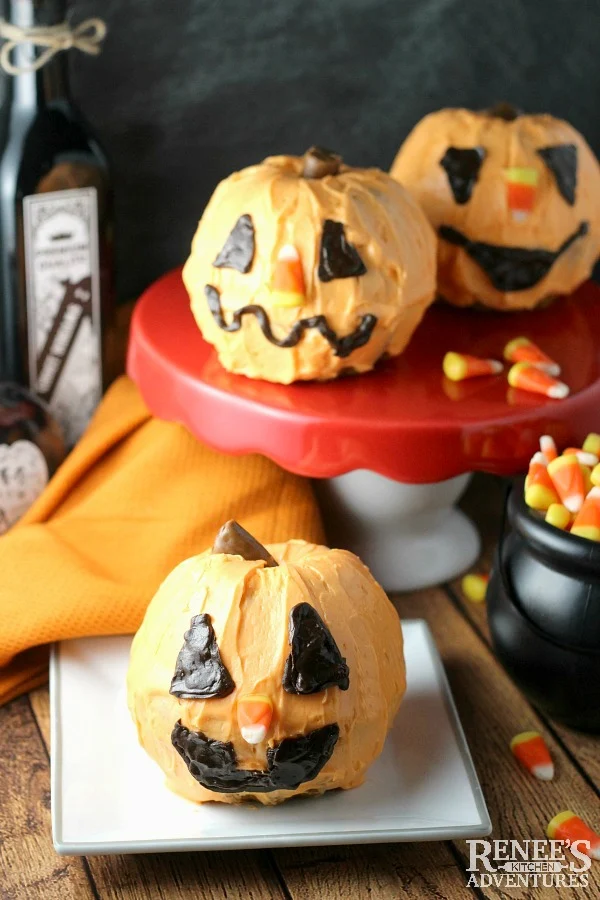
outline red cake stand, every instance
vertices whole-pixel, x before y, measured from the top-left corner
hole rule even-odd
[[[439,582],[469,567],[478,553],[479,541],[473,526],[454,505],[474,470],[509,475],[524,471],[542,433],[552,434],[560,445],[578,445],[589,430],[600,430],[600,287],[588,282],[571,296],[535,312],[503,314],[437,305],[429,309],[405,353],[369,374],[323,383],[272,384],[226,373],[211,346],[204,342],[191,314],[179,269],[159,279],[141,296],[133,316],[127,367],[152,412],[161,418],[182,423],[203,442],[228,454],[261,453],[291,472],[329,481],[319,483],[320,494],[332,519],[344,525],[343,542],[359,553],[388,588],[407,589]],[[567,400],[555,401],[510,388],[504,376],[494,376],[452,384],[442,375],[441,362],[448,349],[499,359],[508,340],[521,335],[527,335],[562,365],[562,377],[572,390]]]

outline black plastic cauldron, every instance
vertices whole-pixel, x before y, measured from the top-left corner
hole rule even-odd
[[[581,731],[600,732],[600,543],[574,536],[548,524],[525,504],[523,480],[514,485],[508,497],[506,510],[508,529],[503,528],[487,593],[488,620],[496,654],[512,678],[535,706],[552,718]]]

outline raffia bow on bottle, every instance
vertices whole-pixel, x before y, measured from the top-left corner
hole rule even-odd
[[[107,29],[104,21],[98,18],[89,18],[73,28],[67,21],[53,26],[18,27],[0,18],[0,38],[6,40],[0,51],[0,65],[8,74],[16,75],[39,70],[53,57],[59,52],[74,48],[91,55],[98,55],[101,50],[100,46],[106,34]],[[23,65],[14,65],[10,58],[13,50],[21,44],[29,44],[45,48],[36,58]]]

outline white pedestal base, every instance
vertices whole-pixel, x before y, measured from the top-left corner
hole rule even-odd
[[[467,474],[438,483],[423,485],[412,485],[396,482],[366,470],[358,470],[336,478],[315,482],[317,492],[331,545],[350,549],[360,557],[387,591],[406,591],[429,586],[451,579],[469,568],[476,561],[480,548],[479,535],[470,520],[454,505],[466,488],[471,475]]]

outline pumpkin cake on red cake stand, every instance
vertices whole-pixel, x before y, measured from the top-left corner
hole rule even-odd
[[[505,108],[489,112],[443,111],[425,119],[406,141],[392,170],[405,186],[379,170],[349,167],[334,153],[313,146],[303,157],[279,156],[231,175],[218,186],[201,219],[182,276],[178,270],[157,281],[141,298],[133,318],[128,370],[155,415],[184,423],[201,441],[228,453],[260,452],[291,471],[316,479],[331,542],[354,550],[388,589],[409,589],[448,580],[475,562],[480,540],[470,521],[454,506],[474,470],[510,474],[524,471],[542,433],[552,434],[561,445],[574,445],[596,427],[600,385],[600,291],[590,284],[543,310],[531,308],[559,291],[570,290],[588,276],[600,246],[600,168],[584,140],[570,125],[547,117],[521,117]],[[523,334],[559,362],[572,395],[558,402],[511,387],[503,373],[456,383],[443,376],[442,362],[447,351],[498,360],[508,342]],[[442,239],[438,260],[438,288],[459,306],[479,301],[497,309],[526,308],[513,314],[432,306],[436,284],[434,225]],[[553,255],[545,247],[557,234],[566,246]],[[574,239],[559,236],[583,215]],[[449,229],[466,240],[448,240]],[[488,200],[496,215],[485,218]],[[478,222],[485,234],[472,234]]]
[[[152,412],[160,418],[180,422],[206,444],[229,454],[261,453],[288,470],[318,479],[326,503],[337,510],[338,531],[329,541],[356,551],[387,589],[409,589],[449,579],[471,565],[480,549],[477,533],[468,519],[454,506],[474,470],[509,475],[524,471],[542,433],[550,433],[561,446],[578,445],[589,431],[597,430],[600,399],[600,288],[590,282],[546,308],[510,314],[462,309],[439,304],[429,308],[403,355],[379,364],[372,373],[321,383],[274,384],[226,372],[196,326],[179,269],[160,278],[142,296],[133,315],[127,369]],[[441,363],[448,349],[499,359],[507,341],[522,333],[537,343],[562,366],[562,377],[572,391],[567,399],[556,401],[511,388],[502,374],[454,384],[443,377]]]

